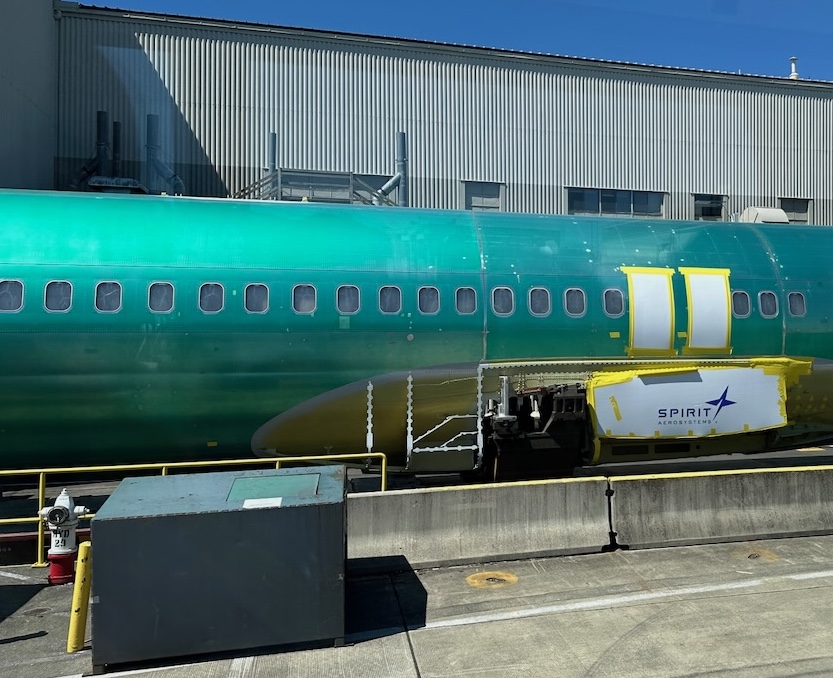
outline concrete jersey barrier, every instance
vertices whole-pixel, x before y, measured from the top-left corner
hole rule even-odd
[[[540,556],[598,552],[609,543],[609,523],[606,491],[608,486],[606,478],[582,478],[427,489],[350,494],[347,503],[347,531],[348,557],[352,559],[379,559],[389,557],[404,557],[413,568]]]
[[[618,543],[632,548],[709,543],[804,535],[833,534],[833,503],[830,496],[833,483],[833,467],[810,468],[759,469],[744,471],[726,471],[648,476],[626,476],[609,478],[612,494],[612,520]]]

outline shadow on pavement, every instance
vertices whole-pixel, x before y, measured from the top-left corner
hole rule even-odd
[[[412,629],[424,627],[426,619],[427,592],[413,569],[403,555],[390,557],[354,559],[348,560],[347,566],[348,574],[346,590],[346,642],[353,643],[396,634]]]
[[[6,585],[2,587],[2,595],[0,595],[0,623],[22,608],[42,590],[48,585],[44,584],[18,584]],[[0,635],[0,644],[12,642],[16,639],[4,639]],[[26,639],[24,637],[17,637],[16,640]],[[30,634],[28,637],[35,637]]]

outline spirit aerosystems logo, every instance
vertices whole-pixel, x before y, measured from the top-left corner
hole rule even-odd
[[[736,402],[728,399],[728,385],[719,397],[713,400],[705,401],[705,403],[693,406],[686,406],[658,408],[657,412],[658,426],[691,425],[701,425],[713,423],[723,408],[736,404]]]

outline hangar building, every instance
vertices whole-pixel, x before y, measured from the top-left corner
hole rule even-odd
[[[282,199],[365,201],[394,174],[398,132],[406,133],[410,205],[427,208],[492,209],[519,212],[605,214],[681,219],[730,220],[749,205],[782,207],[795,222],[833,223],[833,84],[790,77],[788,63],[781,78],[630,64],[391,38],[107,9],[56,0],[34,0],[6,5],[0,45],[0,84],[4,106],[0,186],[48,189],[87,188],[93,158],[107,158],[92,173],[132,178],[149,190],[216,196],[251,195],[273,161],[269,196]],[[97,112],[106,113],[103,140]],[[113,140],[112,123],[118,123],[118,140]]]

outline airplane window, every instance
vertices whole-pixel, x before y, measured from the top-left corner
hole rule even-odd
[[[492,290],[492,308],[495,315],[504,316],[512,314],[514,310],[514,295],[513,290],[507,287],[497,287]]]
[[[456,290],[456,309],[459,314],[471,314],[476,312],[477,304],[477,297],[476,292],[473,288],[467,287],[461,287]]]
[[[269,288],[264,284],[250,284],[246,286],[244,296],[244,305],[247,312],[252,313],[267,313],[269,302]]]
[[[394,286],[384,286],[379,289],[379,308],[382,313],[392,314],[401,312],[401,292],[399,288]]]
[[[760,312],[763,317],[770,318],[777,316],[778,312],[777,298],[773,292],[759,292],[759,304]]]
[[[748,293],[744,291],[734,291],[732,294],[732,310],[735,317],[748,317],[751,312],[751,308],[750,299]]]
[[[148,306],[151,311],[158,313],[168,313],[173,309],[174,299],[174,289],[172,283],[162,282],[150,284],[148,291]]]
[[[789,311],[792,316],[801,317],[806,314],[806,304],[804,295],[801,293],[793,292],[788,295]]]
[[[531,314],[537,316],[545,316],[549,314],[551,309],[550,294],[546,288],[536,287],[529,290],[529,309]]]
[[[95,291],[95,307],[99,312],[113,313],[117,312],[121,309],[122,299],[122,292],[121,285],[117,282],[108,281],[97,283]]]
[[[222,285],[218,283],[206,283],[200,286],[199,293],[199,309],[205,313],[218,313],[224,308],[224,289]]]
[[[353,285],[343,285],[338,287],[337,292],[337,308],[340,313],[345,314],[353,314],[359,311],[360,303],[360,292],[358,287]]]
[[[570,288],[565,291],[564,300],[564,307],[567,314],[571,316],[583,316],[586,310],[586,305],[585,294],[583,290],[579,288]]]
[[[72,296],[72,286],[70,282],[64,281],[51,281],[46,286],[44,303],[46,310],[53,312],[65,312],[69,310],[71,306]]]
[[[418,306],[420,313],[427,314],[435,314],[439,312],[439,290],[435,287],[421,287],[418,291]]]
[[[0,283],[0,311],[5,312],[13,312],[18,311],[22,308],[23,300],[23,286],[22,282],[14,280],[2,280]]]
[[[604,310],[607,315],[611,317],[621,317],[624,313],[624,296],[621,290],[613,288],[605,290],[603,299],[604,303]]]
[[[297,313],[312,314],[316,309],[316,289],[313,285],[303,284],[301,285],[296,285],[293,290],[293,308]]]

